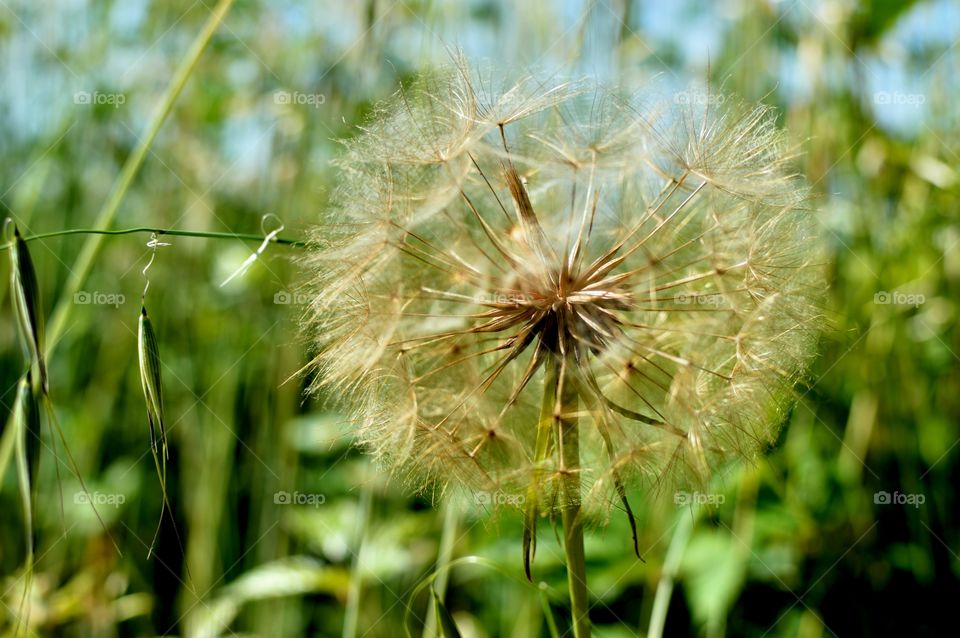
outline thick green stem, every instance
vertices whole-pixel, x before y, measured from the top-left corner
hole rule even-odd
[[[589,606],[587,594],[585,560],[582,522],[579,518],[580,509],[579,505],[569,505],[564,508],[562,519],[564,529],[565,553],[568,575],[568,583],[571,599],[571,605],[574,634],[575,638],[589,638],[590,634]]]
[[[558,376],[557,400],[555,404],[554,419],[557,425],[557,435],[563,472],[562,493],[563,508],[561,515],[564,534],[564,545],[574,634],[575,638],[589,638],[591,633],[584,547],[583,526],[580,510],[581,493],[579,435],[578,419],[575,415],[578,404],[576,392],[564,373],[564,364],[559,362],[560,372]]]

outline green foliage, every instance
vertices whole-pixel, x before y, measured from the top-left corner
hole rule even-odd
[[[727,92],[772,105],[800,152],[795,168],[809,177],[828,243],[827,330],[816,365],[777,444],[754,466],[731,468],[697,495],[631,491],[643,564],[634,556],[628,518],[613,511],[608,528],[588,530],[585,551],[595,636],[645,635],[670,544],[690,503],[704,499],[676,572],[663,635],[753,636],[949,635],[956,625],[943,601],[960,595],[960,506],[957,495],[960,424],[960,212],[957,11],[950,1],[845,3],[742,0],[722,5],[593,1],[358,3],[241,2],[232,7],[169,106],[162,98],[211,13],[213,3],[169,2],[34,3],[23,0],[0,4],[0,157],[0,206],[25,235],[92,226],[112,207],[112,228],[143,226],[258,234],[264,214],[276,214],[292,238],[321,222],[337,174],[330,163],[377,104],[422,67],[449,60],[448,43],[520,70],[559,67],[635,87],[657,73],[666,92],[706,77]],[[257,248],[256,243],[176,237],[156,253],[147,303],[161,348],[169,505],[152,558],[147,555],[164,504],[150,452],[137,360],[137,333],[147,236],[106,237],[88,269],[76,269],[85,237],[49,238],[28,243],[47,340],[50,407],[29,428],[9,427],[27,362],[21,348],[6,256],[0,283],[0,636],[28,623],[38,636],[341,636],[348,608],[356,610],[356,636],[403,636],[406,618],[415,634],[435,611],[422,579],[436,572],[443,528],[440,499],[458,499],[462,507],[443,599],[462,636],[548,636],[569,631],[563,549],[545,519],[540,525],[535,575],[544,588],[526,582],[520,562],[524,521],[518,513],[491,517],[483,504],[457,493],[414,498],[354,448],[350,425],[321,399],[304,399],[306,353],[297,336],[296,246],[269,245],[246,273],[219,287]],[[25,458],[32,495],[34,562],[28,565],[20,462]],[[39,427],[39,440],[18,452],[17,439]],[[170,111],[153,137],[151,121],[165,105]],[[54,331],[58,299],[70,310]],[[122,199],[110,195],[121,178],[129,181]]]

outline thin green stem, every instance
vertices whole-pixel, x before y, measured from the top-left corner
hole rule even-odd
[[[575,638],[589,638],[591,633],[584,547],[583,522],[580,513],[581,487],[580,468],[579,427],[576,415],[578,399],[572,383],[565,375],[563,361],[557,362],[557,356],[553,365],[559,365],[553,417],[557,427],[557,436],[564,475],[562,485],[563,507],[561,517],[564,534],[564,547],[570,597],[573,630]]]
[[[137,227],[124,229],[70,229],[32,235],[21,238],[26,242],[55,237],[75,235],[102,235],[111,236],[141,233],[153,233],[159,236],[172,236],[195,237],[213,239],[227,239],[262,242],[266,239],[266,235],[204,231],[193,231],[178,229],[168,229],[152,227]],[[273,237],[271,243],[296,247],[302,247],[306,245],[305,240]],[[8,243],[0,245],[0,250],[8,249],[12,244]]]
[[[675,530],[664,562],[657,588],[646,638],[662,638],[675,579],[680,567],[680,564],[694,525],[694,513],[683,512]]]
[[[560,634],[551,606],[550,601],[545,589],[545,583],[540,583],[541,587],[539,593],[539,597],[543,615],[546,621],[550,637],[551,638],[560,638]]]
[[[460,516],[458,503],[453,499],[447,499],[444,504],[444,514],[443,525],[439,547],[436,567],[438,574],[434,582],[433,588],[439,601],[444,601],[449,577],[449,571],[447,567],[451,561],[455,545]],[[422,638],[431,638],[436,635],[438,630],[435,613],[427,613]],[[431,600],[430,606],[436,605],[435,601]]]
[[[342,627],[342,638],[355,638],[359,623],[361,595],[362,593],[363,565],[367,548],[369,524],[371,514],[374,485],[371,481],[367,481],[361,488],[359,511],[354,535],[355,549],[350,572],[350,577],[345,608],[345,615]]]
[[[235,0],[219,0],[171,79],[166,90],[148,124],[145,133],[132,153],[126,161],[108,197],[94,223],[94,229],[105,230],[111,226],[123,200],[144,161],[151,146],[207,46]],[[91,235],[82,247],[81,252],[70,272],[59,301],[53,312],[48,326],[46,356],[49,359],[65,327],[70,313],[75,306],[71,301],[89,274],[102,245],[103,235]]]

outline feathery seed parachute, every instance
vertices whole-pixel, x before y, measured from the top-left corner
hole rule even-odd
[[[497,501],[524,505],[529,515],[553,513],[576,499],[587,517],[603,519],[633,485],[699,484],[727,460],[754,456],[775,440],[796,383],[814,352],[820,317],[817,298],[823,287],[815,229],[803,181],[787,170],[791,157],[768,109],[703,92],[686,93],[683,100],[631,96],[597,84],[526,80],[504,85],[458,61],[399,92],[378,109],[356,138],[346,142],[332,208],[314,234],[309,266],[311,301],[303,330],[316,347],[317,390],[342,399],[363,443],[383,464],[421,486],[462,486],[479,492],[514,495]],[[576,436],[577,456],[565,454],[563,437]],[[575,490],[565,480],[578,476]]]

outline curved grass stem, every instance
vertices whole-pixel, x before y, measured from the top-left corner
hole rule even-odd
[[[22,238],[25,242],[55,237],[75,235],[99,235],[112,236],[142,233],[151,233],[160,236],[171,236],[194,237],[212,239],[227,239],[262,242],[267,239],[267,235],[205,231],[194,231],[178,229],[168,229],[152,227],[136,227],[123,229],[100,229],[96,228],[70,229],[26,236]],[[305,240],[274,237],[269,240],[273,243],[298,247],[306,246]],[[0,250],[9,248],[11,244],[0,245]]]

